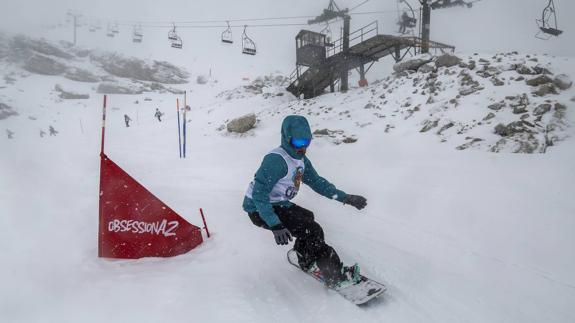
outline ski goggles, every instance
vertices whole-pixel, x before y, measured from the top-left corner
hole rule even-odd
[[[290,142],[293,147],[297,149],[306,148],[310,145],[311,141],[311,138],[291,138]]]

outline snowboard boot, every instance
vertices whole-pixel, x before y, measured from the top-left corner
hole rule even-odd
[[[318,279],[323,282],[325,280],[321,272],[321,271],[316,262],[313,262],[305,271],[312,275]]]
[[[337,290],[343,289],[350,286],[357,284],[361,281],[360,268],[357,263],[351,266],[342,266],[340,279],[333,284],[333,288]]]

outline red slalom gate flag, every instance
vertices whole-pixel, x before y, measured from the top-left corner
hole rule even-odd
[[[99,257],[132,259],[146,257],[169,257],[185,253],[202,243],[201,229],[191,224],[181,217],[134,179],[105,155],[101,153],[99,211]]]

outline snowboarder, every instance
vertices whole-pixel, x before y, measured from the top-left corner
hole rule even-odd
[[[124,118],[126,127],[129,127],[129,123],[131,120],[131,118],[126,114],[125,113]]]
[[[57,132],[53,127],[54,126],[49,126],[49,132],[50,136],[55,136],[58,134],[58,130]]]
[[[295,237],[294,249],[298,254],[298,262],[302,270],[321,276],[327,285],[337,288],[343,288],[359,281],[360,277],[358,264],[348,267],[343,265],[334,249],[325,242],[323,229],[314,219],[314,213],[289,201],[297,195],[301,182],[309,186],[316,192],[326,197],[355,207],[361,211],[367,204],[367,200],[361,196],[347,194],[337,188],[324,178],[320,177],[305,154],[312,138],[312,134],[308,122],[304,116],[288,116],[283,120],[281,132],[281,145],[266,155],[249,186],[244,198],[243,207],[254,225],[272,231],[277,245],[285,245]]]
[[[8,139],[13,139],[14,132],[8,129],[6,129],[6,131]]]
[[[157,117],[160,122],[162,121],[161,118],[163,115],[163,113],[157,108],[156,107],[155,117]]]

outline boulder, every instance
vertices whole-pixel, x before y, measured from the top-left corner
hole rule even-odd
[[[196,83],[199,84],[204,84],[208,83],[208,78],[204,75],[198,75],[196,79]]]
[[[539,116],[544,114],[550,111],[552,106],[550,105],[552,104],[542,104],[538,106],[538,107],[534,109],[533,113],[535,116]]]
[[[532,86],[539,86],[545,84],[551,83],[554,81],[549,76],[545,75],[541,75],[534,78],[530,79],[526,81],[526,84]]]
[[[412,59],[408,59],[401,62],[397,63],[393,66],[393,70],[397,73],[399,73],[409,71],[416,71],[422,66],[430,62],[431,62],[431,58],[414,58]]]
[[[471,88],[466,88],[460,89],[459,94],[462,96],[466,96],[474,93],[478,91],[479,91],[484,89],[481,87],[469,87]]]
[[[431,64],[425,63],[427,64],[422,65],[418,68],[418,72],[421,73],[428,73],[435,72],[436,70],[435,66],[434,66]]]
[[[30,72],[38,74],[47,75],[59,75],[65,72],[67,66],[53,59],[43,55],[35,54],[26,61],[24,65],[24,69]]]
[[[488,115],[483,118],[483,121],[487,121],[494,118],[495,116],[495,114],[491,112]]]
[[[455,66],[461,63],[461,59],[458,57],[454,55],[448,54],[450,53],[446,53],[436,58],[438,59],[435,60],[435,64],[437,68],[444,67],[450,67]]]
[[[518,73],[522,75],[537,75],[538,73],[533,69],[523,64],[522,64],[518,66],[516,70],[517,72]]]
[[[423,124],[424,125],[422,129],[419,131],[423,133],[428,131],[438,126],[438,120],[431,121],[429,120],[425,120]]]
[[[100,78],[94,74],[89,71],[80,68],[72,67],[70,68],[68,68],[68,69],[64,75],[65,78],[76,81],[81,82],[95,83],[100,81]]]
[[[558,94],[554,85],[552,84],[543,84],[545,85],[541,85],[538,90],[537,90],[532,93],[536,96],[540,96],[540,97],[544,96],[548,94]]]
[[[2,103],[0,103],[0,121],[9,117],[18,115],[18,113],[10,106],[6,104]]]
[[[234,119],[227,124],[227,128],[228,132],[243,133],[247,132],[255,126],[257,120],[255,114],[251,113],[252,114],[245,115],[241,117]]]
[[[524,121],[516,121],[510,123],[506,125],[500,123],[494,128],[495,133],[503,137],[506,137],[511,136],[518,133],[531,132],[531,130],[527,127],[531,125],[528,122]]]
[[[506,103],[504,102],[497,102],[499,103],[495,103],[488,106],[488,108],[495,111],[499,111],[502,108],[506,106]]]
[[[522,114],[527,113],[527,110],[525,106],[516,106],[518,107],[514,107],[513,112],[513,114]]]
[[[570,79],[568,75],[564,74],[558,74],[553,80],[553,82],[559,89],[564,90],[570,89],[573,83]]]

